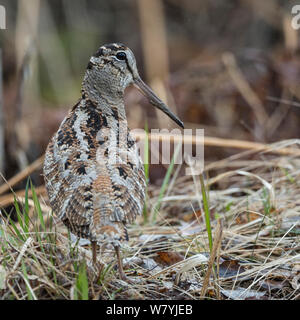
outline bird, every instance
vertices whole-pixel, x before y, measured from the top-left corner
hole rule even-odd
[[[120,251],[121,243],[128,240],[127,224],[134,222],[137,216],[141,214],[143,209],[146,189],[146,183],[143,163],[139,155],[136,142],[129,130],[126,115],[124,101],[124,91],[128,86],[133,85],[139,89],[148,99],[151,104],[165,113],[183,129],[183,123],[157,96],[148,85],[144,83],[139,74],[134,54],[128,47],[120,43],[109,43],[101,46],[90,58],[83,79],[81,89],[81,97],[75,105],[70,110],[51,139],[46,149],[43,170],[44,180],[52,211],[64,224],[68,230],[80,238],[84,238],[90,240],[92,252],[92,261],[96,266],[97,260],[97,245],[114,249],[116,254],[120,278],[126,280]]]

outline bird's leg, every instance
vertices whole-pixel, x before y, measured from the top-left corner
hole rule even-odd
[[[115,249],[117,257],[118,264],[120,276],[122,280],[127,281],[128,281],[128,280],[124,272],[123,267],[122,261],[120,253],[120,248],[119,246],[115,246]]]
[[[96,279],[96,282],[98,282],[100,278],[102,270],[104,265],[100,262],[101,263],[97,263],[97,241],[91,241],[92,247],[92,254],[93,264],[96,269],[98,269],[98,275]]]
[[[93,264],[96,265],[97,263],[97,241],[91,241],[92,247],[92,254]]]

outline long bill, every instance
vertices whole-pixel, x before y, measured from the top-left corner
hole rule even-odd
[[[148,85],[143,82],[141,78],[137,78],[134,83],[141,92],[148,98],[150,103],[162,111],[167,115],[176,123],[181,127],[184,128],[184,125],[182,121],[173,113],[171,111],[166,105],[166,104],[161,101]]]

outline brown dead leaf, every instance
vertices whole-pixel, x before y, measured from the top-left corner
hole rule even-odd
[[[216,299],[217,297],[216,292],[214,288],[209,287],[206,292],[206,296],[208,296],[208,297]]]
[[[169,266],[181,261],[184,260],[184,257],[180,254],[176,252],[166,251],[160,251],[162,252],[157,252],[157,256],[155,257],[155,261],[160,264]]]
[[[238,260],[224,260],[219,266],[219,276],[225,278],[233,277],[245,271],[245,267],[241,266]]]
[[[254,212],[245,212],[241,214],[235,219],[235,220],[237,224],[244,224],[257,219],[261,216],[260,215]]]
[[[267,289],[269,291],[276,291],[283,290],[285,286],[286,288],[288,285],[288,281],[284,280],[285,281],[280,281],[269,279],[265,279],[267,280],[264,280],[260,283],[262,288],[265,289]]]
[[[199,210],[195,212],[190,212],[183,215],[183,219],[185,222],[189,222],[196,219],[197,218],[201,217],[201,210]]]

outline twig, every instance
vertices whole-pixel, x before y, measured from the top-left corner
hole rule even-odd
[[[274,149],[271,145],[260,143],[242,140],[230,139],[226,139],[214,137],[210,137],[204,136],[204,146],[212,146],[232,148],[240,149],[244,149],[268,152],[275,153],[283,155],[293,155],[300,156],[300,150],[295,148],[286,148]],[[161,133],[157,134],[158,133],[149,133],[149,139],[152,141],[158,141],[156,140],[162,141],[165,139],[167,140],[171,138],[174,139],[174,143],[177,142],[181,142],[186,143],[195,144],[202,143],[197,141],[197,137],[194,135],[181,135]],[[132,132],[136,139],[145,139],[146,134],[141,132]]]
[[[284,99],[271,96],[267,96],[266,99],[267,100],[274,102],[276,102],[290,106],[292,106],[300,108],[300,103],[287,99]]]
[[[14,192],[13,196],[12,194],[8,194],[1,197],[0,198],[0,207],[4,207],[15,202],[14,201],[15,198],[21,201],[25,196],[25,190],[21,190],[17,192]],[[35,189],[36,193],[38,196],[46,193],[46,190],[44,186],[40,186],[36,188]],[[32,194],[31,190],[28,190],[28,195],[29,197],[33,195]]]
[[[263,127],[267,120],[268,116],[265,110],[263,105],[258,97],[249,84],[246,80],[240,69],[238,67],[234,55],[230,53],[225,53],[223,56],[223,61],[228,71],[228,72],[234,83],[244,98],[252,109],[260,126]]]
[[[4,184],[0,186],[0,194],[2,194],[9,190],[10,189],[12,189],[12,187],[24,179],[28,176],[33,172],[41,167],[43,163],[44,155],[41,156],[41,157],[36,160],[31,164],[25,168],[20,172],[16,175],[10,179]]]
[[[18,256],[12,269],[12,272],[15,271],[19,264],[24,254],[27,249],[31,244],[33,241],[33,240],[30,236],[26,241],[22,247],[22,248]]]

